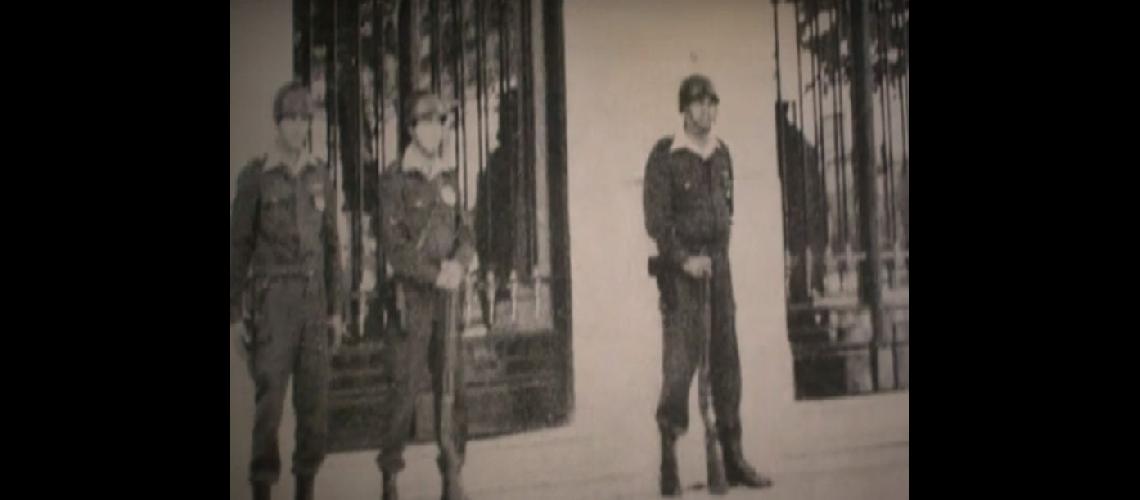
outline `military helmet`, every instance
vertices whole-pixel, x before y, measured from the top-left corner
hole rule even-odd
[[[692,74],[684,79],[680,86],[679,97],[679,110],[683,113],[690,103],[708,97],[712,99],[713,103],[719,103],[719,98],[711,81],[707,76],[700,74]]]
[[[312,104],[308,89],[305,85],[299,82],[294,81],[284,85],[277,93],[274,100],[274,119],[277,124],[287,116],[299,116],[305,119],[311,118],[312,114]]]
[[[430,118],[448,117],[454,107],[454,104],[441,98],[437,94],[429,92],[417,92],[412,98],[409,103],[408,112],[408,120],[413,124],[421,119]]]

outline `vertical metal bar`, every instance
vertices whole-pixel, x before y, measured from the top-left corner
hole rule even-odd
[[[905,3],[904,9],[900,9],[900,21],[902,36],[902,40],[901,55],[906,66],[906,72],[902,75],[903,79],[901,88],[902,106],[903,112],[906,117],[909,125],[909,26],[909,3]],[[907,173],[909,179],[909,142],[904,139],[904,169]],[[907,218],[907,237],[906,244],[909,249],[909,195],[908,193]],[[907,188],[909,194],[909,180]]]
[[[880,57],[883,70],[880,88],[883,111],[885,153],[883,159],[885,168],[884,177],[884,213],[887,224],[887,233],[889,242],[893,244],[897,237],[895,229],[896,216],[895,211],[895,195],[893,174],[894,170],[893,165],[893,126],[890,90],[890,84],[892,80],[890,71],[889,48],[890,41],[889,31],[884,22],[885,13],[884,0],[876,0],[876,22],[879,33],[879,42]]]
[[[564,2],[560,0],[545,0],[543,8],[544,44],[546,51],[549,116],[548,122],[554,131],[548,137],[550,146],[548,151],[552,166],[550,170],[551,216],[551,238],[560,244],[550,246],[554,273],[551,292],[555,328],[562,340],[557,346],[561,359],[562,396],[567,414],[575,407],[573,345],[571,280],[570,235],[567,215],[566,164],[566,119],[565,34],[563,19]]]
[[[896,195],[894,179],[893,154],[893,136],[891,99],[890,92],[892,78],[889,54],[889,48],[891,44],[889,25],[885,21],[887,14],[886,0],[877,0],[875,17],[879,35],[880,56],[883,69],[880,90],[884,104],[883,118],[885,125],[884,133],[885,153],[883,160],[885,167],[884,178],[885,190],[884,203],[884,215],[887,222],[887,236],[892,248],[898,248],[894,244],[897,240],[895,204]],[[897,382],[897,355],[894,340],[894,324],[887,322],[886,310],[884,313],[884,333],[890,332],[889,347],[892,358],[891,372],[893,379],[891,383],[892,389]],[[883,279],[889,285],[890,281],[885,272]],[[884,262],[876,262],[877,266],[883,267]]]
[[[293,0],[293,23],[292,27],[293,37],[293,78],[307,86],[310,84],[309,66],[311,62],[309,49],[311,36],[310,21],[310,0]]]
[[[339,68],[337,57],[339,52],[337,40],[339,17],[338,0],[332,0],[330,10],[326,10],[324,15],[331,18],[331,29],[323,34],[323,39],[326,47],[325,54],[325,74],[326,92],[325,96],[326,116],[326,145],[328,157],[327,165],[334,188],[328,209],[334,212],[338,227],[342,218],[340,199],[343,182],[336,140],[337,135],[336,130],[339,117],[338,106],[339,93],[337,87],[339,80],[337,73]]]
[[[306,37],[307,63],[305,82],[312,95],[313,69],[315,58],[314,48],[316,44],[315,40],[317,36],[316,29],[316,9],[312,0],[305,1],[306,7],[306,17],[308,36]],[[310,153],[316,149],[313,143],[313,127],[310,126],[307,136],[307,143],[310,148]]]
[[[835,203],[832,207],[833,216],[835,221],[835,240],[832,244],[838,244],[841,238],[842,226],[843,188],[840,184],[841,177],[839,160],[841,153],[839,137],[841,133],[842,122],[840,118],[838,103],[838,97],[841,93],[838,76],[839,61],[838,56],[839,45],[835,43],[835,61],[831,63],[827,77],[831,91],[831,105],[832,117],[831,122],[833,151],[831,160],[833,165],[835,192]],[[830,36],[838,40],[837,6],[836,1],[832,0],[828,13],[829,29]],[[827,54],[829,47],[821,40],[820,54]]]
[[[403,151],[411,141],[410,130],[408,126],[410,122],[410,100],[418,87],[419,73],[418,69],[421,39],[420,24],[419,0],[402,0],[400,7],[397,27],[399,31],[400,50],[398,67],[399,75],[399,94],[398,107],[399,117],[397,127],[399,136],[398,151]]]
[[[528,55],[531,121],[530,134],[531,138],[532,184],[531,194],[532,200],[532,223],[534,266],[542,280],[535,279],[549,290],[549,284],[545,279],[551,276],[551,258],[550,159],[550,144],[549,85],[547,49],[548,40],[544,35],[544,22],[547,7],[544,0],[528,0],[528,43],[531,48]]]
[[[387,12],[381,13],[384,4],[384,0],[374,0],[373,9],[373,35],[376,58],[374,81],[375,82],[374,101],[376,107],[377,165],[376,191],[377,195],[375,215],[376,227],[383,223],[384,217],[379,197],[381,192],[380,185],[383,173],[387,167],[386,146],[386,125],[385,110],[387,102],[385,98],[386,84],[386,60],[388,16]],[[387,327],[389,309],[385,306],[389,303],[388,290],[387,262],[379,234],[376,234],[375,269],[375,288],[380,299],[375,302],[378,304],[381,329]]]
[[[483,44],[482,5],[482,0],[473,0],[473,12],[475,27],[475,61],[474,68],[476,72],[475,76],[476,96],[476,127],[477,157],[476,166],[478,179],[484,179],[483,136],[483,66],[482,49]]]
[[[527,251],[526,269],[532,270],[536,269],[537,260],[537,235],[536,212],[537,204],[535,118],[533,49],[531,7],[530,0],[520,0],[519,16],[520,44],[519,58],[520,76],[523,98],[519,101],[524,119],[520,131],[523,141],[525,183],[522,192],[525,209],[525,242]]]
[[[900,53],[905,67],[904,73],[900,75],[902,79],[900,83],[902,111],[906,123],[904,130],[909,131],[909,7],[900,11],[899,19],[903,42]],[[909,178],[909,132],[904,138],[904,145],[903,168]],[[906,210],[907,231],[905,244],[909,249],[909,185],[903,187],[908,191]]]
[[[797,85],[798,97],[797,104],[799,121],[795,132],[801,147],[801,152],[798,164],[803,193],[801,208],[803,241],[805,256],[805,292],[810,296],[812,288],[810,267],[811,263],[811,237],[809,209],[810,203],[810,191],[808,185],[808,147],[804,120],[802,60],[803,56],[802,43],[803,30],[800,18],[799,2],[796,0],[793,4],[795,11],[797,71]]]
[[[477,43],[476,58],[477,80],[477,103],[479,163],[479,170],[482,181],[479,186],[484,201],[483,206],[476,209],[484,209],[483,218],[488,229],[490,225],[490,173],[487,167],[488,143],[487,111],[486,62],[486,12],[484,0],[475,0],[477,27],[476,39]],[[481,267],[486,271],[490,269],[489,262],[480,262]],[[484,241],[484,248],[490,248],[489,233]],[[490,255],[489,254],[480,257],[485,259]]]
[[[457,0],[451,0],[449,4],[452,20],[451,26],[452,32],[450,39],[452,49],[450,55],[452,59],[451,69],[452,75],[452,82],[453,104],[457,104],[453,121],[453,146],[457,179],[457,184],[461,184],[459,196],[461,206],[465,206],[466,192],[465,171],[460,170],[461,147],[460,116],[462,108],[458,106],[461,83],[459,77],[459,67],[463,62],[456,59],[458,51],[453,47],[455,42],[462,43],[462,37],[459,31],[457,7]],[[441,43],[439,52],[444,53],[446,45]]]
[[[502,119],[501,115],[503,98],[502,73],[502,31],[498,24],[492,25],[490,19],[491,13],[497,13],[495,19],[501,18],[502,6],[502,0],[497,0],[492,8],[485,12],[485,26],[484,30],[490,42],[492,31],[496,34],[493,54],[486,53],[488,74],[484,82],[488,97],[484,98],[485,108],[485,151],[488,156],[487,209],[487,239],[489,248],[496,248],[495,241],[496,226],[494,216],[496,205],[496,178],[495,165],[491,163],[494,153],[491,148],[492,141],[491,128],[491,112],[493,111],[499,122],[496,126],[495,142],[501,151],[502,145],[499,139],[503,133],[501,127]],[[495,84],[497,108],[492,108],[490,98],[492,91],[492,84]],[[495,72],[494,76],[490,75],[491,63],[494,63]],[[497,290],[492,289],[492,299]]]
[[[846,119],[847,115],[842,87],[847,76],[843,70],[846,66],[843,59],[842,48],[842,35],[846,29],[844,11],[846,4],[845,0],[836,0],[837,27],[836,48],[839,80],[841,89],[837,91],[840,114],[837,118],[840,134],[839,156],[841,180],[839,180],[841,195],[841,212],[842,241],[845,248],[851,245],[850,197],[848,177],[848,167],[846,155]]]
[[[338,61],[338,37],[337,39],[339,15],[338,0],[332,0],[332,31],[329,38],[328,60],[326,64],[328,73],[326,77],[328,97],[326,99],[328,109],[326,113],[328,118],[326,123],[329,154],[328,164],[333,173],[333,180],[337,193],[341,190],[343,181],[340,170],[340,165],[338,159],[339,153],[336,149],[336,129],[339,117],[338,108],[338,102],[339,94],[337,86],[340,82],[337,73],[339,68]],[[340,211],[339,205],[334,205],[334,209]]]
[[[378,73],[377,84],[378,119],[379,141],[379,156],[378,171],[383,172],[387,165],[386,144],[386,131],[387,127],[385,112],[387,101],[385,93],[386,89],[386,48],[388,21],[387,15],[383,16],[376,15],[379,34],[377,50],[378,56],[377,69]],[[381,267],[377,269],[378,276],[382,276],[385,268]],[[376,0],[378,10],[382,0]]]
[[[496,126],[496,143],[499,151],[503,150],[500,139],[503,133],[502,128],[503,91],[502,78],[502,36],[501,21],[491,22],[502,18],[502,0],[496,0],[491,4],[485,5],[484,20],[484,32],[489,45],[493,33],[495,37],[495,46],[490,49],[484,47],[484,55],[486,62],[486,74],[484,78],[484,87],[486,94],[484,98],[484,128],[485,152],[487,156],[487,173],[486,222],[486,239],[488,248],[496,249],[489,253],[493,256],[497,253],[495,212],[498,205],[495,194],[497,170],[504,167],[491,162],[495,153],[492,149],[491,118],[493,110],[499,122]],[[497,283],[493,279],[489,281],[491,295],[491,307],[493,316],[494,302]],[[493,89],[497,89],[496,98],[497,108],[492,108],[491,96]],[[491,74],[492,64],[495,69],[495,75]]]
[[[879,387],[878,366],[878,346],[883,337],[884,327],[881,284],[881,267],[877,264],[880,260],[879,232],[873,229],[878,225],[877,203],[879,195],[874,170],[874,120],[870,45],[870,14],[866,0],[851,0],[853,68],[852,97],[855,165],[859,181],[862,223],[865,228],[862,235],[865,248],[867,265],[862,274],[864,299],[871,313],[872,327],[872,338],[870,343],[872,379],[873,389],[877,391]]]
[[[904,14],[906,18],[899,21],[903,24],[902,29],[903,42],[902,51],[908,70],[904,75],[905,79],[904,92],[905,112],[908,117],[909,115],[909,29],[909,8],[907,8],[903,14],[899,14],[902,18]]]
[[[382,45],[383,41],[380,12],[381,6],[381,0],[371,0],[371,44],[373,76],[372,80],[373,100],[372,117],[374,121],[370,132],[373,146],[372,153],[377,165],[377,174],[383,170],[383,162],[381,158],[381,144],[383,140],[380,134],[381,121],[380,106],[382,99],[382,89],[381,85],[383,69]]]
[[[293,0],[292,5],[292,24],[291,28],[292,40],[292,66],[293,80],[307,84],[308,78],[306,69],[307,63],[305,56],[305,50],[307,46],[305,39],[307,36],[306,28],[307,24],[307,0]]]
[[[779,5],[778,0],[772,0],[771,4],[773,12],[775,71],[777,87],[776,123],[777,141],[777,159],[781,185],[782,224],[784,243],[787,251],[788,243],[789,209],[789,204],[790,182],[787,176],[786,167],[786,133],[784,125],[786,120],[786,110],[782,95],[781,63],[780,56],[779,15],[778,17]],[[784,269],[786,283],[790,273],[788,263],[790,259],[786,259]]]
[[[891,194],[889,187],[888,163],[888,148],[889,134],[887,128],[887,118],[888,113],[886,101],[886,67],[885,44],[882,36],[881,21],[879,14],[879,8],[880,0],[867,0],[870,2],[869,9],[869,15],[873,16],[875,35],[877,40],[876,51],[879,67],[879,82],[876,89],[879,99],[879,110],[880,118],[877,122],[883,135],[880,145],[883,167],[882,193],[883,221],[886,225],[886,237],[890,239],[890,224],[891,216],[889,206],[889,201]],[[876,231],[884,230],[882,226],[875,226]],[[876,164],[876,175],[878,175],[878,168]],[[877,261],[876,266],[881,265]]]
[[[521,30],[522,19],[521,0],[511,0],[509,34],[512,41],[512,49],[508,53],[508,59],[512,69],[515,117],[512,139],[515,146],[515,173],[512,177],[512,197],[514,201],[514,217],[516,268],[521,278],[526,276],[530,269],[529,254],[529,236],[527,232],[528,207],[525,189],[527,178],[526,150],[528,146],[523,138],[523,132],[526,128],[524,76],[525,72],[522,59],[523,41]]]
[[[340,96],[339,88],[340,80],[339,47],[340,11],[339,0],[333,0],[330,14],[332,18],[332,30],[329,36],[329,58],[327,62],[328,76],[326,77],[328,93],[327,130],[327,140],[329,144],[329,167],[333,172],[334,198],[332,206],[339,225],[343,215],[339,201],[340,194],[344,187],[344,181],[340,157],[338,134],[340,126],[339,100]]]
[[[466,34],[464,6],[465,2],[461,0],[453,0],[458,50],[458,72],[456,77],[459,96],[459,117],[458,124],[461,140],[460,149],[462,153],[463,185],[463,210],[467,211],[469,200],[469,175],[466,120],[467,116],[466,95],[467,84],[466,77],[466,53],[465,48]]]
[[[895,140],[894,132],[895,121],[894,114],[895,110],[892,104],[895,78],[893,68],[890,59],[890,50],[885,50],[888,71],[886,83],[888,112],[887,118],[888,144],[888,176],[890,180],[890,188],[891,194],[889,199],[890,203],[891,239],[892,245],[898,242],[898,197],[895,173],[897,171],[894,154]],[[886,0],[882,0],[884,4],[882,16],[883,20],[885,40],[888,48],[893,45],[893,37],[890,19],[890,10],[893,6],[886,6]]]
[[[514,54],[518,49],[513,39],[514,35],[515,10],[513,0],[507,0],[501,17],[504,46],[504,67],[503,72],[505,92],[511,96],[510,104],[514,107],[508,113],[512,119],[508,122],[511,128],[500,135],[512,146],[513,158],[508,159],[511,166],[508,178],[510,204],[512,244],[513,251],[512,270],[520,274],[526,270],[523,252],[520,251],[521,228],[520,219],[522,207],[519,198],[519,188],[522,163],[521,154],[521,145],[517,136],[522,124],[520,103],[522,95],[516,78],[512,89],[512,81],[518,71],[514,62]]]
[[[363,333],[363,324],[364,302],[362,293],[363,275],[363,254],[364,230],[363,221],[366,211],[364,205],[364,144],[363,135],[364,113],[362,72],[363,60],[362,55],[361,0],[351,0],[347,7],[351,23],[352,49],[350,68],[353,72],[352,119],[352,128],[344,128],[351,137],[354,155],[352,167],[355,180],[355,208],[353,212],[352,285],[355,297],[353,301],[356,307],[354,323],[358,337]]]
[[[906,54],[904,49],[901,45],[898,49],[899,64],[903,67],[896,79],[896,86],[898,89],[900,105],[900,123],[902,135],[902,147],[904,162],[908,151],[907,134],[907,116],[905,103],[903,82],[909,69],[909,62],[906,58]],[[903,11],[904,7],[900,7],[897,11],[892,13],[892,18],[896,28],[901,36],[904,32]]]
[[[506,93],[507,87],[507,79],[506,77],[509,73],[509,64],[507,57],[509,46],[509,39],[507,38],[506,21],[506,17],[508,13],[508,7],[507,0],[499,0],[498,26],[499,38],[499,88],[501,97]],[[500,113],[504,107],[500,106]],[[499,136],[502,137],[501,131]]]
[[[844,187],[840,184],[841,178],[841,165],[839,160],[842,154],[840,139],[842,132],[842,123],[839,105],[839,97],[842,92],[838,74],[840,65],[839,56],[839,26],[837,20],[838,11],[837,0],[832,0],[829,15],[830,32],[837,42],[834,45],[835,53],[835,60],[831,65],[829,79],[831,89],[833,148],[834,177],[835,181],[836,201],[834,212],[836,223],[836,244],[842,238],[843,226],[842,216],[843,206],[843,195]],[[826,53],[826,49],[821,47],[821,53]]]
[[[899,111],[901,160],[903,172],[908,168],[908,118],[905,105],[903,82],[904,74],[908,72],[908,62],[905,57],[902,47],[898,48],[898,63],[900,67],[900,72],[896,75],[895,84],[899,98]],[[902,16],[902,7],[901,4],[897,10],[892,10],[891,17],[893,26],[901,33],[903,29]],[[909,206],[904,206],[900,211],[904,210],[909,211]],[[896,238],[896,242],[901,241],[901,236]],[[901,248],[901,244],[896,246]]]
[[[429,12],[430,38],[431,82],[431,90],[438,95],[441,91],[441,79],[442,77],[440,41],[441,36],[440,29],[440,19],[441,15],[440,6],[440,0],[429,0]]]
[[[825,168],[826,156],[826,144],[822,114],[822,97],[820,93],[822,86],[820,67],[817,54],[819,45],[818,28],[820,11],[817,0],[810,0],[812,18],[809,25],[809,31],[815,51],[809,46],[809,54],[811,58],[812,83],[813,87],[812,95],[814,140],[817,151],[813,167],[817,171],[822,189],[823,213],[821,218],[825,225],[824,231],[825,237],[825,248],[829,248],[831,243],[830,212],[827,208],[826,172]]]

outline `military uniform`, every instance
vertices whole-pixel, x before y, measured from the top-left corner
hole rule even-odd
[[[663,384],[655,417],[661,434],[661,494],[675,497],[681,493],[674,447],[676,438],[688,429],[688,391],[694,373],[707,358],[712,402],[728,485],[770,486],[772,481],[756,472],[743,457],[740,415],[741,375],[735,324],[735,303],[728,252],[734,207],[732,161],[727,146],[710,132],[719,98],[710,80],[704,75],[692,74],[680,84],[679,111],[685,114],[686,125],[705,136],[700,144],[683,130],[659,140],[651,151],[645,170],[643,197],[646,229],[657,245],[658,255],[650,261],[650,271],[658,280],[663,326]],[[695,257],[709,258],[708,278],[693,278],[685,269],[686,262]],[[711,316],[706,338],[705,305]]]
[[[656,415],[658,424],[663,433],[678,435],[687,431],[689,386],[704,351],[702,281],[683,272],[682,266],[688,257],[705,255],[711,258],[712,324],[709,359],[713,398],[719,430],[723,435],[738,431],[741,382],[734,320],[735,306],[728,253],[731,229],[733,177],[731,157],[726,146],[716,138],[710,138],[710,147],[701,152],[681,133],[658,140],[651,153],[645,170],[644,203],[647,230],[657,244],[662,266],[657,273],[664,327],[664,381]]]
[[[275,148],[272,152],[247,164],[239,176],[231,221],[230,286],[230,323],[245,320],[251,328],[250,365],[255,385],[256,407],[250,472],[253,483],[275,484],[281,471],[277,437],[289,378],[294,377],[293,403],[297,415],[296,448],[293,458],[293,474],[308,478],[315,475],[325,456],[327,429],[327,384],[329,373],[330,340],[327,319],[340,311],[342,278],[333,202],[334,189],[324,163],[303,155],[298,161],[302,166],[297,174],[292,173]]]
[[[394,351],[396,386],[393,417],[382,442],[377,464],[386,475],[393,475],[404,468],[403,451],[410,433],[421,365],[427,364],[431,373],[436,417],[435,430],[441,447],[444,439],[451,438],[461,458],[464,454],[467,431],[462,364],[462,359],[451,360],[456,376],[453,413],[453,436],[439,436],[439,408],[441,389],[446,292],[434,286],[443,260],[456,260],[466,269],[472,261],[475,251],[470,220],[456,212],[459,201],[458,177],[454,167],[443,167],[421,155],[414,146],[409,146],[399,164],[388,168],[381,181],[381,241],[395,283],[403,327],[388,343]],[[452,314],[457,323],[463,320],[460,314]],[[440,462],[441,470],[445,465],[441,454]]]

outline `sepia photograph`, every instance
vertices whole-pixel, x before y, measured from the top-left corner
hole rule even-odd
[[[230,242],[229,493],[230,499],[566,499],[743,498],[814,500],[908,500],[909,494],[909,0],[230,0],[229,67]]]

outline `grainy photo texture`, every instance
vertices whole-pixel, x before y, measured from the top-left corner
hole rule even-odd
[[[230,499],[647,499],[656,498],[907,499],[909,480],[909,2],[900,0],[230,0]]]

